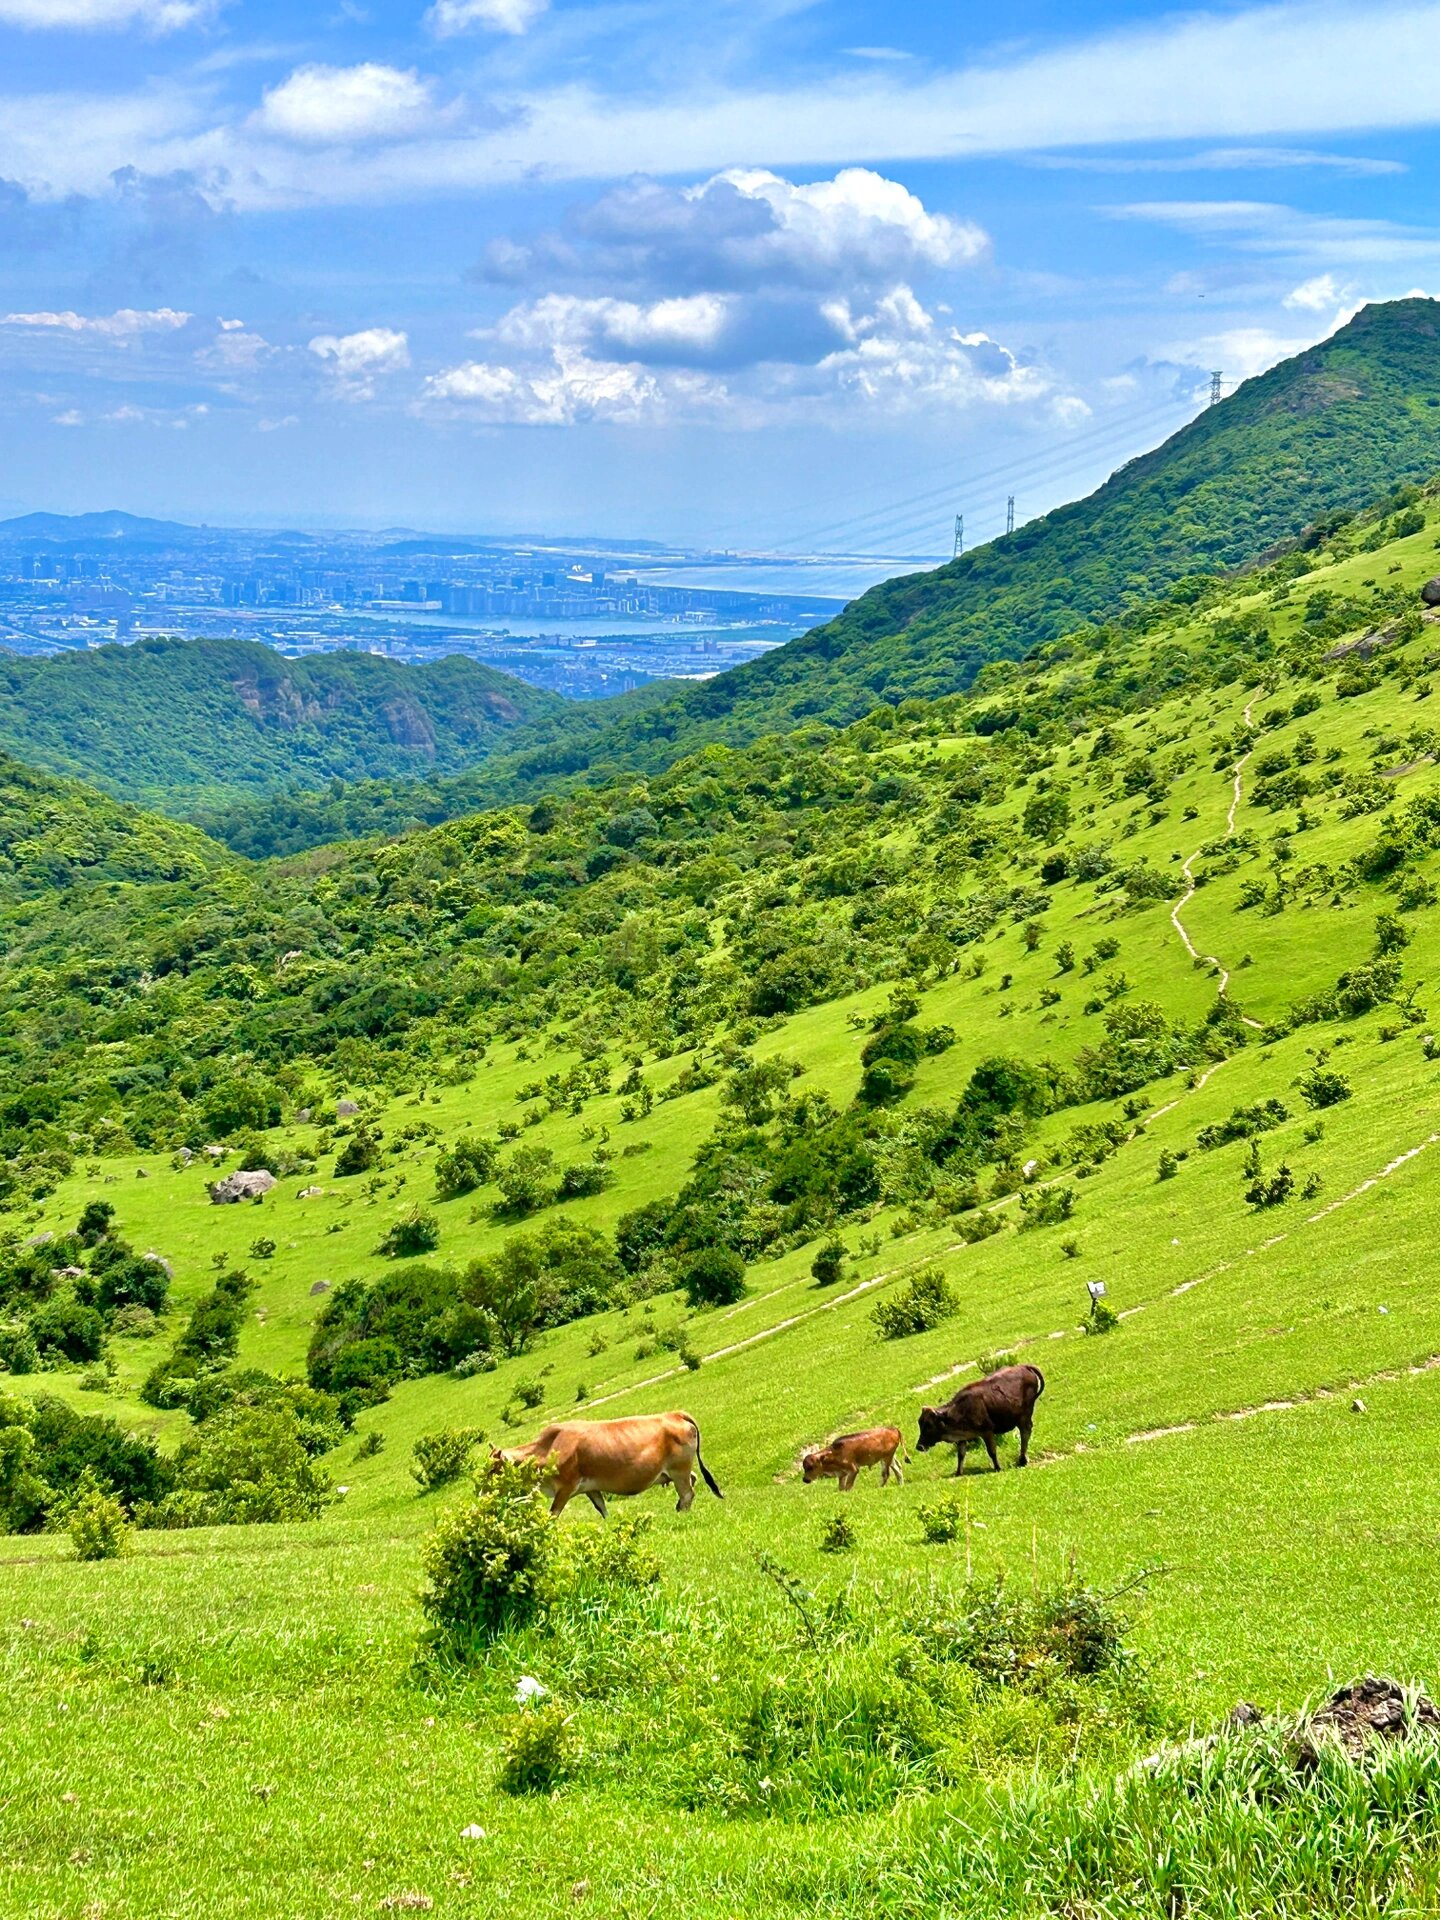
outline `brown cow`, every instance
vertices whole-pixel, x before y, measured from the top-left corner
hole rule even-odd
[[[881,1486],[887,1484],[891,1476],[903,1484],[903,1475],[895,1457],[898,1451],[908,1461],[901,1430],[887,1426],[837,1437],[823,1447],[810,1449],[801,1456],[804,1484],[826,1477],[836,1478],[843,1493],[852,1489],[860,1469],[879,1464],[881,1468]]]
[[[968,1446],[977,1439],[983,1442],[994,1470],[1000,1471],[995,1439],[1018,1428],[1020,1439],[1019,1467],[1026,1466],[1035,1403],[1045,1388],[1044,1376],[1038,1367],[1024,1364],[1003,1368],[985,1378],[962,1387],[945,1406],[921,1408],[917,1451],[924,1452],[940,1444],[953,1443],[957,1450],[956,1476],[961,1475]]]
[[[694,1500],[696,1467],[715,1496],[724,1497],[701,1457],[698,1423],[683,1410],[658,1415],[626,1417],[601,1421],[552,1423],[530,1444],[495,1451],[497,1458],[509,1461],[531,1460],[541,1469],[541,1488],[552,1496],[551,1513],[557,1516],[576,1493],[584,1493],[604,1519],[607,1496],[635,1496],[660,1483],[677,1488],[677,1511],[687,1511]]]

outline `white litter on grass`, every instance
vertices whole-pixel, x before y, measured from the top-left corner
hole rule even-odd
[[[485,1840],[488,1836],[486,1830],[476,1823],[472,1823],[462,1829],[459,1838],[470,1840]]]
[[[536,1679],[530,1676],[522,1676],[517,1683],[515,1690],[516,1704],[523,1705],[546,1698],[549,1690]]]

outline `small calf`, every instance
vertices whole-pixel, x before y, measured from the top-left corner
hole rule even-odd
[[[903,1475],[895,1457],[898,1450],[908,1462],[900,1429],[887,1426],[838,1437],[825,1446],[807,1451],[801,1461],[805,1485],[824,1477],[836,1477],[841,1491],[850,1491],[860,1470],[878,1463],[881,1467],[881,1485],[885,1485],[892,1476],[903,1484]]]

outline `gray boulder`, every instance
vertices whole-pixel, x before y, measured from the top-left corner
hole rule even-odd
[[[243,1200],[260,1198],[276,1185],[275,1175],[264,1169],[251,1170],[239,1170],[209,1185],[211,1204],[234,1204]]]
[[[314,1282],[309,1292],[312,1297],[324,1294],[331,1290],[331,1282],[321,1279]]]
[[[358,1113],[359,1109],[358,1103],[352,1100],[342,1099],[336,1102],[336,1112],[339,1117],[351,1117]]]
[[[1425,582],[1421,589],[1421,598],[1425,605],[1434,608],[1440,608],[1440,574]]]

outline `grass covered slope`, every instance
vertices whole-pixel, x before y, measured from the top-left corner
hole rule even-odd
[[[292,661],[257,643],[240,640],[150,640],[35,658],[0,655],[0,746],[56,773],[78,777],[128,799],[172,812],[192,812],[236,797],[430,769],[452,771],[473,762],[523,726],[563,718],[568,702],[461,656],[414,668],[361,653],[333,653]]]
[[[307,1372],[354,1422],[317,1463],[345,1491],[310,1524],[140,1531],[130,1558],[84,1567],[53,1532],[3,1542],[0,1898],[14,1912],[566,1913],[1251,1915],[1434,1910],[1434,1745],[1301,1780],[1268,1733],[1132,1775],[1128,1762],[1249,1695],[1270,1711],[1369,1666],[1436,1686],[1432,1564],[1440,1442],[1440,1313],[1431,1257],[1440,1090],[1427,983],[1440,925],[1440,626],[1419,614],[1440,524],[1428,494],[1230,586],[1154,606],[1107,639],[1061,637],[987,690],[739,751],[712,747],[667,773],[262,871],[11,915],[3,1006],[7,1326],[74,1300],[102,1271],[92,1242],[41,1302],[46,1251],[102,1201],[126,1241],[174,1268],[159,1327],[109,1326],[100,1362],[51,1363],[2,1383],[154,1437],[171,1463],[205,1438],[204,1393]],[[550,1618],[506,1634],[467,1669],[416,1661],[421,1540],[467,1491],[417,1489],[414,1442],[462,1426],[504,1443],[567,1413],[598,1416],[684,1405],[726,1498],[638,1503],[648,1535],[611,1518],[608,1574],[584,1584],[588,1508],[560,1523],[583,1571]],[[944,1485],[953,1455],[915,1457],[902,1488],[802,1486],[801,1446],[883,1418],[914,1437],[917,1411],[1009,1354],[1043,1367],[1032,1469]],[[171,1364],[224,1271],[254,1280],[216,1365],[188,1376]],[[726,1305],[692,1305],[682,1287],[697,1245],[739,1249],[747,1290]],[[207,1183],[245,1161],[277,1172],[259,1204],[211,1205]],[[919,1294],[941,1308],[888,1339],[873,1315]],[[1086,1281],[1104,1281],[1115,1323],[1088,1333]],[[397,1227],[423,1224],[428,1252],[382,1253]],[[524,1675],[548,1689],[548,1719],[515,1704]]]

